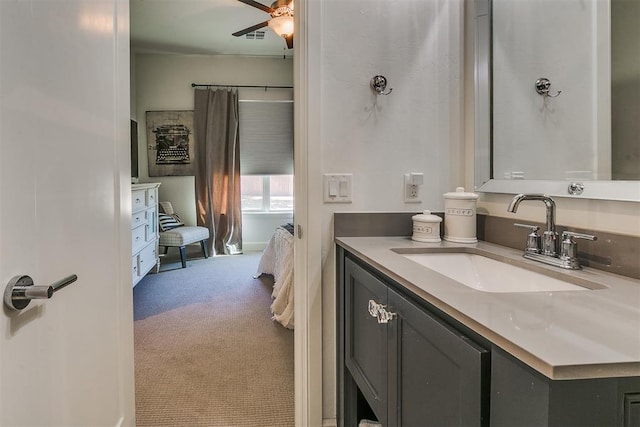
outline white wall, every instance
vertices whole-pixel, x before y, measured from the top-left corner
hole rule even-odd
[[[322,229],[323,381],[323,418],[335,418],[335,276],[332,216],[335,211],[400,211],[443,210],[442,194],[463,183],[462,138],[462,1],[409,1],[393,2],[364,0],[346,2],[322,1],[321,91],[321,169],[323,173],[353,173],[353,202],[349,204],[324,204]],[[422,203],[410,204],[403,202],[403,175],[409,172],[423,172],[425,184],[421,187]],[[369,87],[369,80],[376,74],[385,75],[394,91],[389,96],[376,96]]]
[[[293,222],[293,213],[243,213],[242,219],[243,223],[243,251],[260,251],[265,248],[269,240],[273,235],[276,228],[284,224]]]
[[[161,201],[171,201],[175,210],[181,214],[181,218],[188,224],[196,224],[194,176],[168,177],[148,177],[148,159],[146,147],[146,127],[145,112],[163,110],[193,110],[194,91],[190,83],[210,84],[291,86],[293,82],[293,67],[291,59],[256,57],[244,57],[226,56],[137,54],[135,58],[135,116],[138,120],[139,136],[140,182],[160,182],[159,197]],[[244,244],[250,249],[256,249],[265,244],[264,233],[273,233],[275,221],[280,221],[280,217],[252,216],[243,219]],[[292,90],[271,89],[266,92],[262,89],[239,88],[239,99],[293,99]]]

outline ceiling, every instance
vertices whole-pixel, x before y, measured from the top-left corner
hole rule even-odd
[[[263,27],[264,39],[249,39],[245,36],[235,37],[231,33],[271,19],[268,13],[234,0],[130,0],[130,17],[131,47],[134,52],[145,53],[187,54],[267,56],[293,56],[293,49],[286,49],[286,42],[267,27]],[[271,0],[256,0],[266,5],[271,5]]]

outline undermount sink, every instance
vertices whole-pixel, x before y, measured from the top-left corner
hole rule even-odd
[[[448,253],[400,253],[406,258],[478,291],[499,293],[574,291],[588,291],[589,287],[571,283],[498,260],[474,253],[446,252]],[[597,286],[593,288],[601,288],[604,286]]]

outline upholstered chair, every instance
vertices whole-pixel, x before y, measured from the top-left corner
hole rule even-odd
[[[188,226],[183,223],[173,209],[171,202],[159,202],[159,230],[160,228],[159,246],[164,247],[164,254],[167,254],[169,247],[178,247],[180,254],[182,268],[186,268],[186,246],[190,244],[200,243],[202,248],[204,258],[208,258],[208,240],[210,236],[208,228],[198,226]]]

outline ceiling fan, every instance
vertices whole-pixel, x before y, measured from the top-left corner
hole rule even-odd
[[[293,34],[294,28],[293,24],[294,0],[277,0],[269,6],[264,5],[253,0],[237,0],[243,3],[261,10],[271,15],[271,19],[236,32],[231,35],[239,37],[255,31],[259,29],[267,26],[272,29],[275,33],[284,38],[288,49],[293,48]]]

